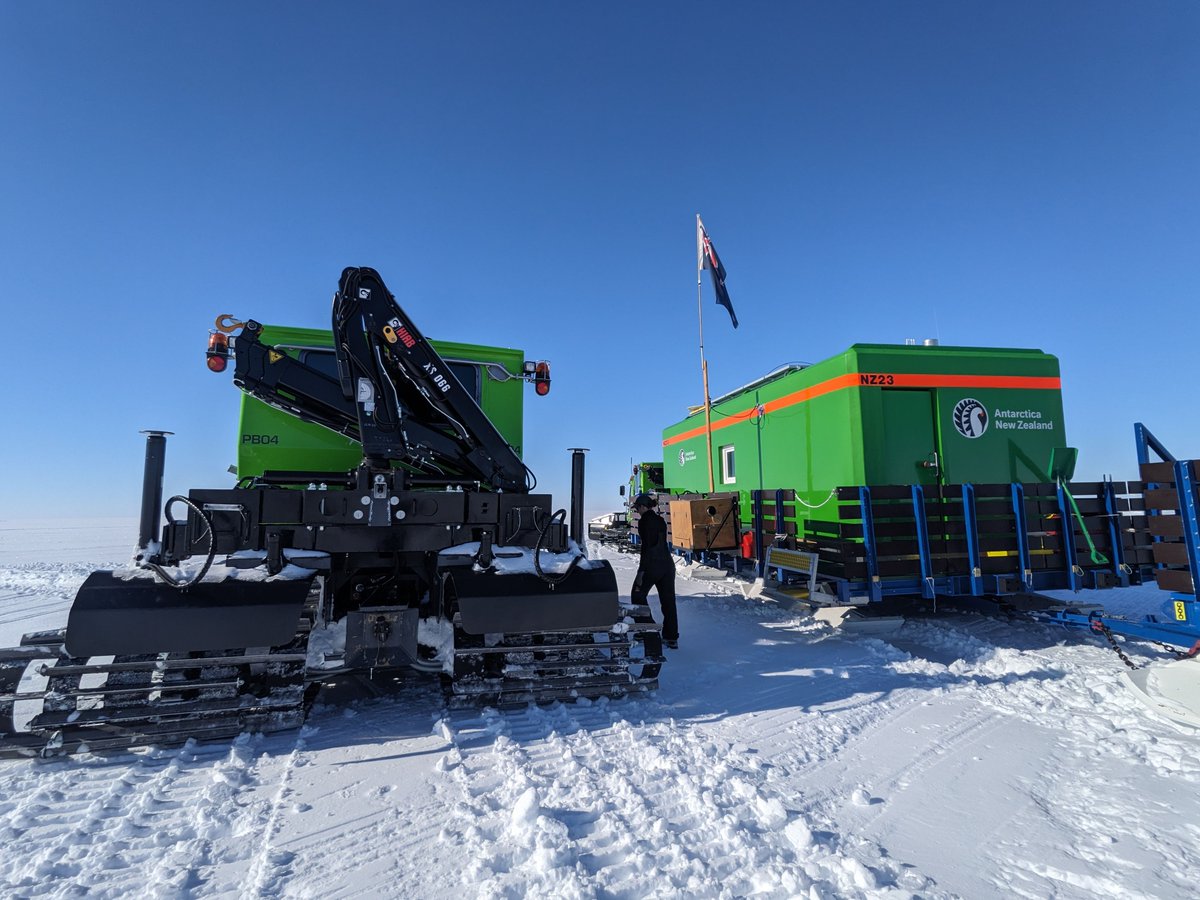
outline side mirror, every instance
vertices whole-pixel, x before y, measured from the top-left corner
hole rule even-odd
[[[622,484],[619,488],[619,495],[623,497],[626,495],[626,486]]]

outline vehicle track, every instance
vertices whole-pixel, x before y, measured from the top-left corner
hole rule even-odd
[[[872,857],[873,867],[844,852],[835,835],[814,836],[812,821],[783,801],[774,784],[775,772],[750,752],[738,749],[703,725],[676,722],[654,701],[532,708],[514,713],[487,711],[477,720],[454,719],[451,729],[453,745],[439,766],[451,784],[455,819],[441,840],[470,860],[463,882],[483,884],[482,894],[499,896],[519,885],[544,894],[696,896],[784,896],[811,891],[844,897],[863,896],[887,886],[929,890],[928,879],[887,859],[877,848],[860,856]]]
[[[65,615],[79,587],[93,569],[89,564],[21,564],[0,567],[0,627],[9,626],[46,616],[60,614],[65,622]],[[15,644],[20,635],[16,634],[12,641],[0,641],[0,645]]]
[[[12,896],[69,896],[126,897],[155,886],[167,889],[193,883],[189,866],[180,864],[195,835],[197,771],[204,768],[213,751],[202,754],[187,746],[168,750],[148,750],[133,756],[93,757],[84,762],[12,763],[12,770],[25,769],[10,782],[11,798],[0,811],[0,831],[6,836],[6,852],[23,861],[18,869],[4,871],[6,893]]]

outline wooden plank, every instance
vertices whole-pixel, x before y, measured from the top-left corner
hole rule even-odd
[[[1174,484],[1174,464],[1169,462],[1148,462],[1140,464],[1139,469],[1141,480],[1145,482],[1156,482],[1162,484]]]
[[[1124,549],[1131,550],[1141,548],[1149,548],[1153,546],[1153,541],[1146,535],[1139,535],[1127,532],[1122,534],[1122,545]]]
[[[1011,550],[1015,552],[1017,548],[1017,543],[1015,534],[979,535],[978,542],[979,549],[984,553],[988,552],[1003,551]]]
[[[919,553],[919,544],[914,540],[887,540],[876,542],[876,553],[879,558],[915,555]]]
[[[867,574],[867,569],[865,563],[857,562],[855,563],[842,563],[841,568],[843,573],[841,577],[851,580],[861,580],[866,578]],[[836,574],[831,572],[831,575]]]
[[[981,518],[977,520],[976,525],[977,532],[981,534],[988,534],[1011,533],[1015,532],[1015,519],[1012,517],[995,517],[993,518]]]
[[[1056,534],[1044,536],[1030,535],[1028,539],[1028,545],[1031,553],[1039,551],[1043,551],[1058,552],[1062,547],[1061,536]]]
[[[1174,565],[1189,566],[1189,561],[1186,545],[1182,542],[1164,542],[1152,544],[1152,551],[1155,562],[1168,565]]]
[[[1084,517],[1084,524],[1087,528],[1087,532],[1095,538],[1097,536],[1107,536],[1109,532],[1109,522],[1107,517]],[[1073,531],[1078,538],[1082,540],[1083,529],[1080,526],[1079,520],[1073,517],[1072,520]]]
[[[1139,536],[1144,539],[1144,542],[1149,542],[1150,534],[1148,526],[1151,517],[1130,518],[1122,517],[1117,520],[1117,524],[1118,530],[1122,533]]]
[[[965,522],[961,519],[952,519],[944,518],[934,522],[930,522],[928,526],[929,533],[932,535],[938,534],[949,535],[965,535]]]
[[[862,545],[854,545],[836,541],[808,540],[799,542],[801,549],[810,550],[819,554],[823,561],[827,559],[848,562],[856,561],[862,554]]]
[[[973,485],[977,498],[987,497],[992,498],[1007,498],[1011,496],[1011,485],[1007,483],[998,483],[994,484],[975,484]]]
[[[910,497],[902,500],[888,501],[872,500],[872,506],[873,514],[876,519],[882,518],[912,516],[913,512],[913,506]]]
[[[914,520],[905,521],[899,521],[875,522],[874,531],[876,538],[896,537],[915,537],[917,529]]]
[[[1160,589],[1171,591],[1177,591],[1185,593],[1194,593],[1194,582],[1191,574],[1188,570],[1160,569],[1155,574]]]
[[[863,527],[858,523],[848,523],[834,522],[813,519],[805,522],[805,531],[823,534],[830,534],[845,538],[861,537]]]
[[[1173,488],[1161,488],[1146,491],[1144,495],[1147,508],[1158,510],[1179,510],[1179,499],[1177,491]]]
[[[882,560],[878,562],[879,575],[886,577],[919,577],[921,572],[919,559],[914,558],[909,559],[900,559]]]
[[[1144,525],[1140,524],[1134,527],[1124,527],[1119,530],[1123,536],[1127,535],[1135,545],[1148,545],[1153,542],[1153,536]]]
[[[1010,499],[977,499],[975,506],[977,516],[990,515],[1011,515],[1013,506]]]
[[[763,502],[762,509],[764,516],[776,516],[776,505],[773,501]],[[796,509],[795,504],[784,503],[782,505],[782,516],[787,517],[794,517],[796,513]]]
[[[1031,521],[1051,517],[1059,517],[1061,513],[1056,502],[1052,504],[1037,501],[1031,502],[1026,500],[1025,509],[1025,515],[1027,520]]]
[[[1159,515],[1146,517],[1147,530],[1154,536],[1168,538],[1182,538],[1184,533],[1183,520],[1179,515]]]
[[[873,485],[869,487],[873,503],[880,500],[902,500],[911,498],[911,487],[907,485]]]
[[[1068,482],[1068,489],[1072,495],[1078,498],[1082,496],[1098,496],[1102,494],[1103,490],[1103,482],[1091,481],[1093,482]]]
[[[797,535],[797,527],[795,522],[785,520],[781,522],[777,522],[773,519],[764,518],[763,523],[763,528],[765,533],[793,535]]]
[[[1057,486],[1052,483],[1029,483],[1023,485],[1024,494],[1027,498],[1050,497],[1056,496],[1057,492]]]

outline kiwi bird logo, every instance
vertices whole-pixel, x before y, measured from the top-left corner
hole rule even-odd
[[[979,401],[973,398],[964,398],[957,403],[954,409],[954,425],[957,431],[965,437],[973,439],[982,436],[987,429],[989,421],[987,410]]]

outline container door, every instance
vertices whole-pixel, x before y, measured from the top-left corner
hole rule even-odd
[[[928,390],[890,389],[881,390],[883,411],[884,447],[880,484],[915,484],[935,485],[940,483],[942,456],[937,433],[933,392]]]

